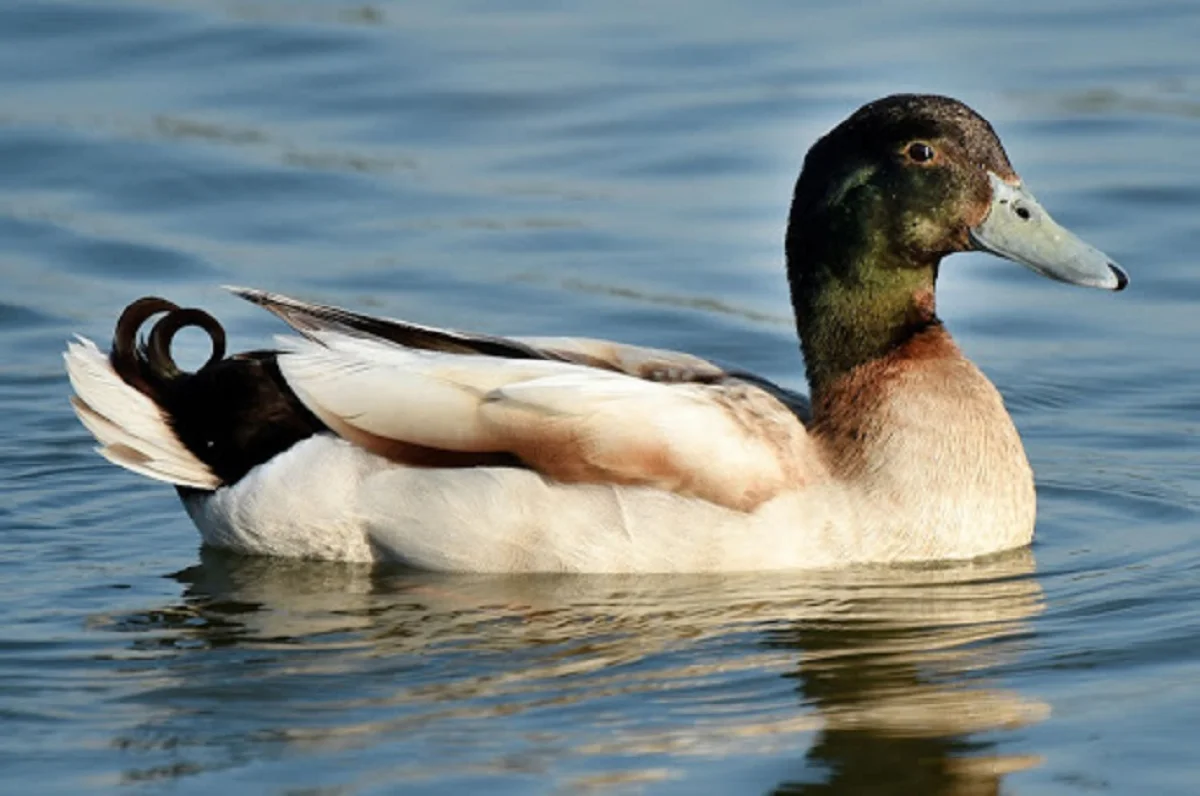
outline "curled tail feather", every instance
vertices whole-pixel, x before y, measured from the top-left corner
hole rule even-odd
[[[182,308],[168,300],[156,297],[145,297],[132,303],[122,312],[115,329],[110,360],[116,373],[128,384],[156,402],[161,402],[171,384],[188,375],[179,368],[170,353],[171,344],[176,333],[185,327],[195,326],[204,330],[210,337],[212,352],[204,367],[208,367],[222,360],[225,356],[226,340],[224,329],[214,317],[201,310],[193,308]],[[152,328],[146,342],[138,342],[138,333],[148,320],[156,314],[165,314]]]
[[[181,442],[162,406],[173,387],[191,375],[181,371],[169,353],[172,339],[181,328],[194,325],[209,333],[213,351],[205,368],[225,358],[225,333],[216,319],[200,310],[182,308],[164,299],[152,297],[141,299],[128,306],[117,323],[111,355],[105,356],[91,341],[81,337],[70,343],[64,357],[75,396],[70,400],[80,420],[99,442],[98,452],[112,462],[148,477],[189,488],[211,490],[221,486],[221,479]],[[138,342],[138,332],[147,321],[157,314],[165,314],[153,327],[146,342]]]

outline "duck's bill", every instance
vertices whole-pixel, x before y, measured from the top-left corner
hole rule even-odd
[[[1021,184],[1013,185],[988,172],[992,188],[992,203],[986,219],[970,230],[971,240],[977,248],[1022,264],[1050,278],[1073,284],[1119,291],[1126,287],[1129,280],[1124,271],[1102,252],[1089,245],[1057,223],[1041,206],[1033,195]]]

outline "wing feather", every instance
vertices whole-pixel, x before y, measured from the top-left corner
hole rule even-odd
[[[515,359],[404,348],[392,343],[323,329],[306,340],[281,340],[280,369],[301,400],[322,420],[353,441],[384,440],[461,452],[508,453],[548,478],[560,481],[649,485],[701,497],[732,508],[749,509],[814,475],[811,444],[800,420],[767,392],[741,382],[709,384],[651,382],[618,372],[554,360]]]

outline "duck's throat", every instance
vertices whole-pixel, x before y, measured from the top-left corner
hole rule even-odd
[[[935,312],[935,289],[937,262],[915,263],[889,251],[875,240],[862,240],[851,246],[824,245],[799,248],[788,243],[789,275],[799,335],[814,400],[834,381],[859,366],[886,355],[932,325],[940,323]]]

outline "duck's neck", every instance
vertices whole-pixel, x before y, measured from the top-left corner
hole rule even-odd
[[[940,323],[935,312],[935,289],[938,261],[916,262],[889,246],[889,236],[845,215],[839,220],[822,213],[821,217],[799,220],[794,217],[789,227],[787,246],[788,272],[794,310],[809,383],[815,402],[830,384],[859,366],[885,356],[923,330]]]

